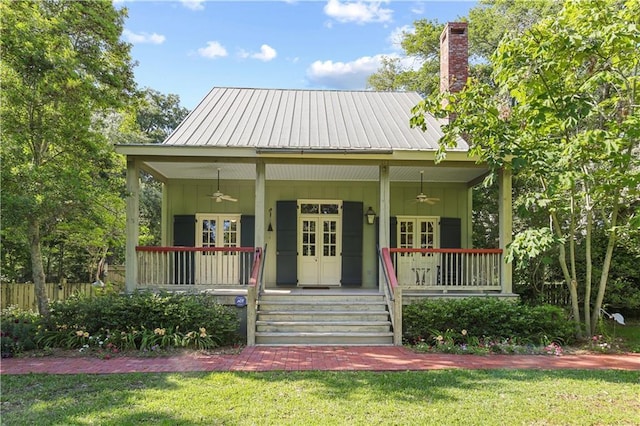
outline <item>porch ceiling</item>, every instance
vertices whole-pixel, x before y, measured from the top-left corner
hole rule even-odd
[[[379,170],[377,165],[334,165],[312,164],[266,164],[266,180],[303,181],[378,181]],[[255,164],[249,163],[176,162],[160,162],[148,161],[145,168],[153,172],[153,174],[166,179],[215,179],[219,168],[222,180],[256,180]],[[424,182],[470,182],[482,176],[487,172],[487,168],[471,164],[463,166],[447,166],[441,165],[421,166],[390,166],[390,180],[398,182],[418,182],[420,178],[420,171],[424,171]]]

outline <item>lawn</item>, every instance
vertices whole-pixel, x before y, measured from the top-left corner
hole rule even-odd
[[[224,424],[229,425],[291,425],[462,424],[466,425],[539,424],[640,424],[640,372],[621,371],[451,370],[382,373],[366,372],[317,372],[219,373],[81,375],[40,375],[2,376],[2,425],[90,424],[115,425],[137,424],[200,425]]]

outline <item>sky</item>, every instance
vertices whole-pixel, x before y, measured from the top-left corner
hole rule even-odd
[[[418,19],[429,19],[441,22],[454,21],[468,13],[478,3],[471,1],[352,1],[340,0],[308,1],[302,0],[254,1],[176,0],[168,1],[114,0],[114,6],[129,10],[122,39],[132,44],[131,55],[136,64],[134,71],[139,88],[149,87],[162,93],[179,95],[183,106],[191,110],[214,87],[276,88],[285,89],[366,89],[367,77],[378,70],[382,57],[401,57],[402,51],[398,42],[403,31],[410,31]]]

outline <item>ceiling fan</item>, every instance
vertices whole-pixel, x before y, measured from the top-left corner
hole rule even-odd
[[[423,177],[424,171],[420,171],[420,192],[416,197],[416,202],[421,203],[426,203],[432,205],[441,200],[438,198],[429,197],[423,193]]]
[[[235,202],[239,201],[237,199],[225,194],[220,191],[220,169],[218,169],[217,172],[217,188],[216,192],[209,196],[212,198],[217,202],[228,201]]]

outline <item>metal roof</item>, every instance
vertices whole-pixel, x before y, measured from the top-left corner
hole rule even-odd
[[[422,99],[416,92],[396,92],[230,88],[217,87],[212,89],[172,134],[162,144],[166,146],[195,146],[238,148],[255,148],[259,150],[322,150],[369,151],[408,150],[435,151],[442,134],[440,128],[445,123],[430,116],[426,117],[429,129],[425,132],[410,126],[411,109]],[[468,146],[461,138],[455,151],[468,151]]]

